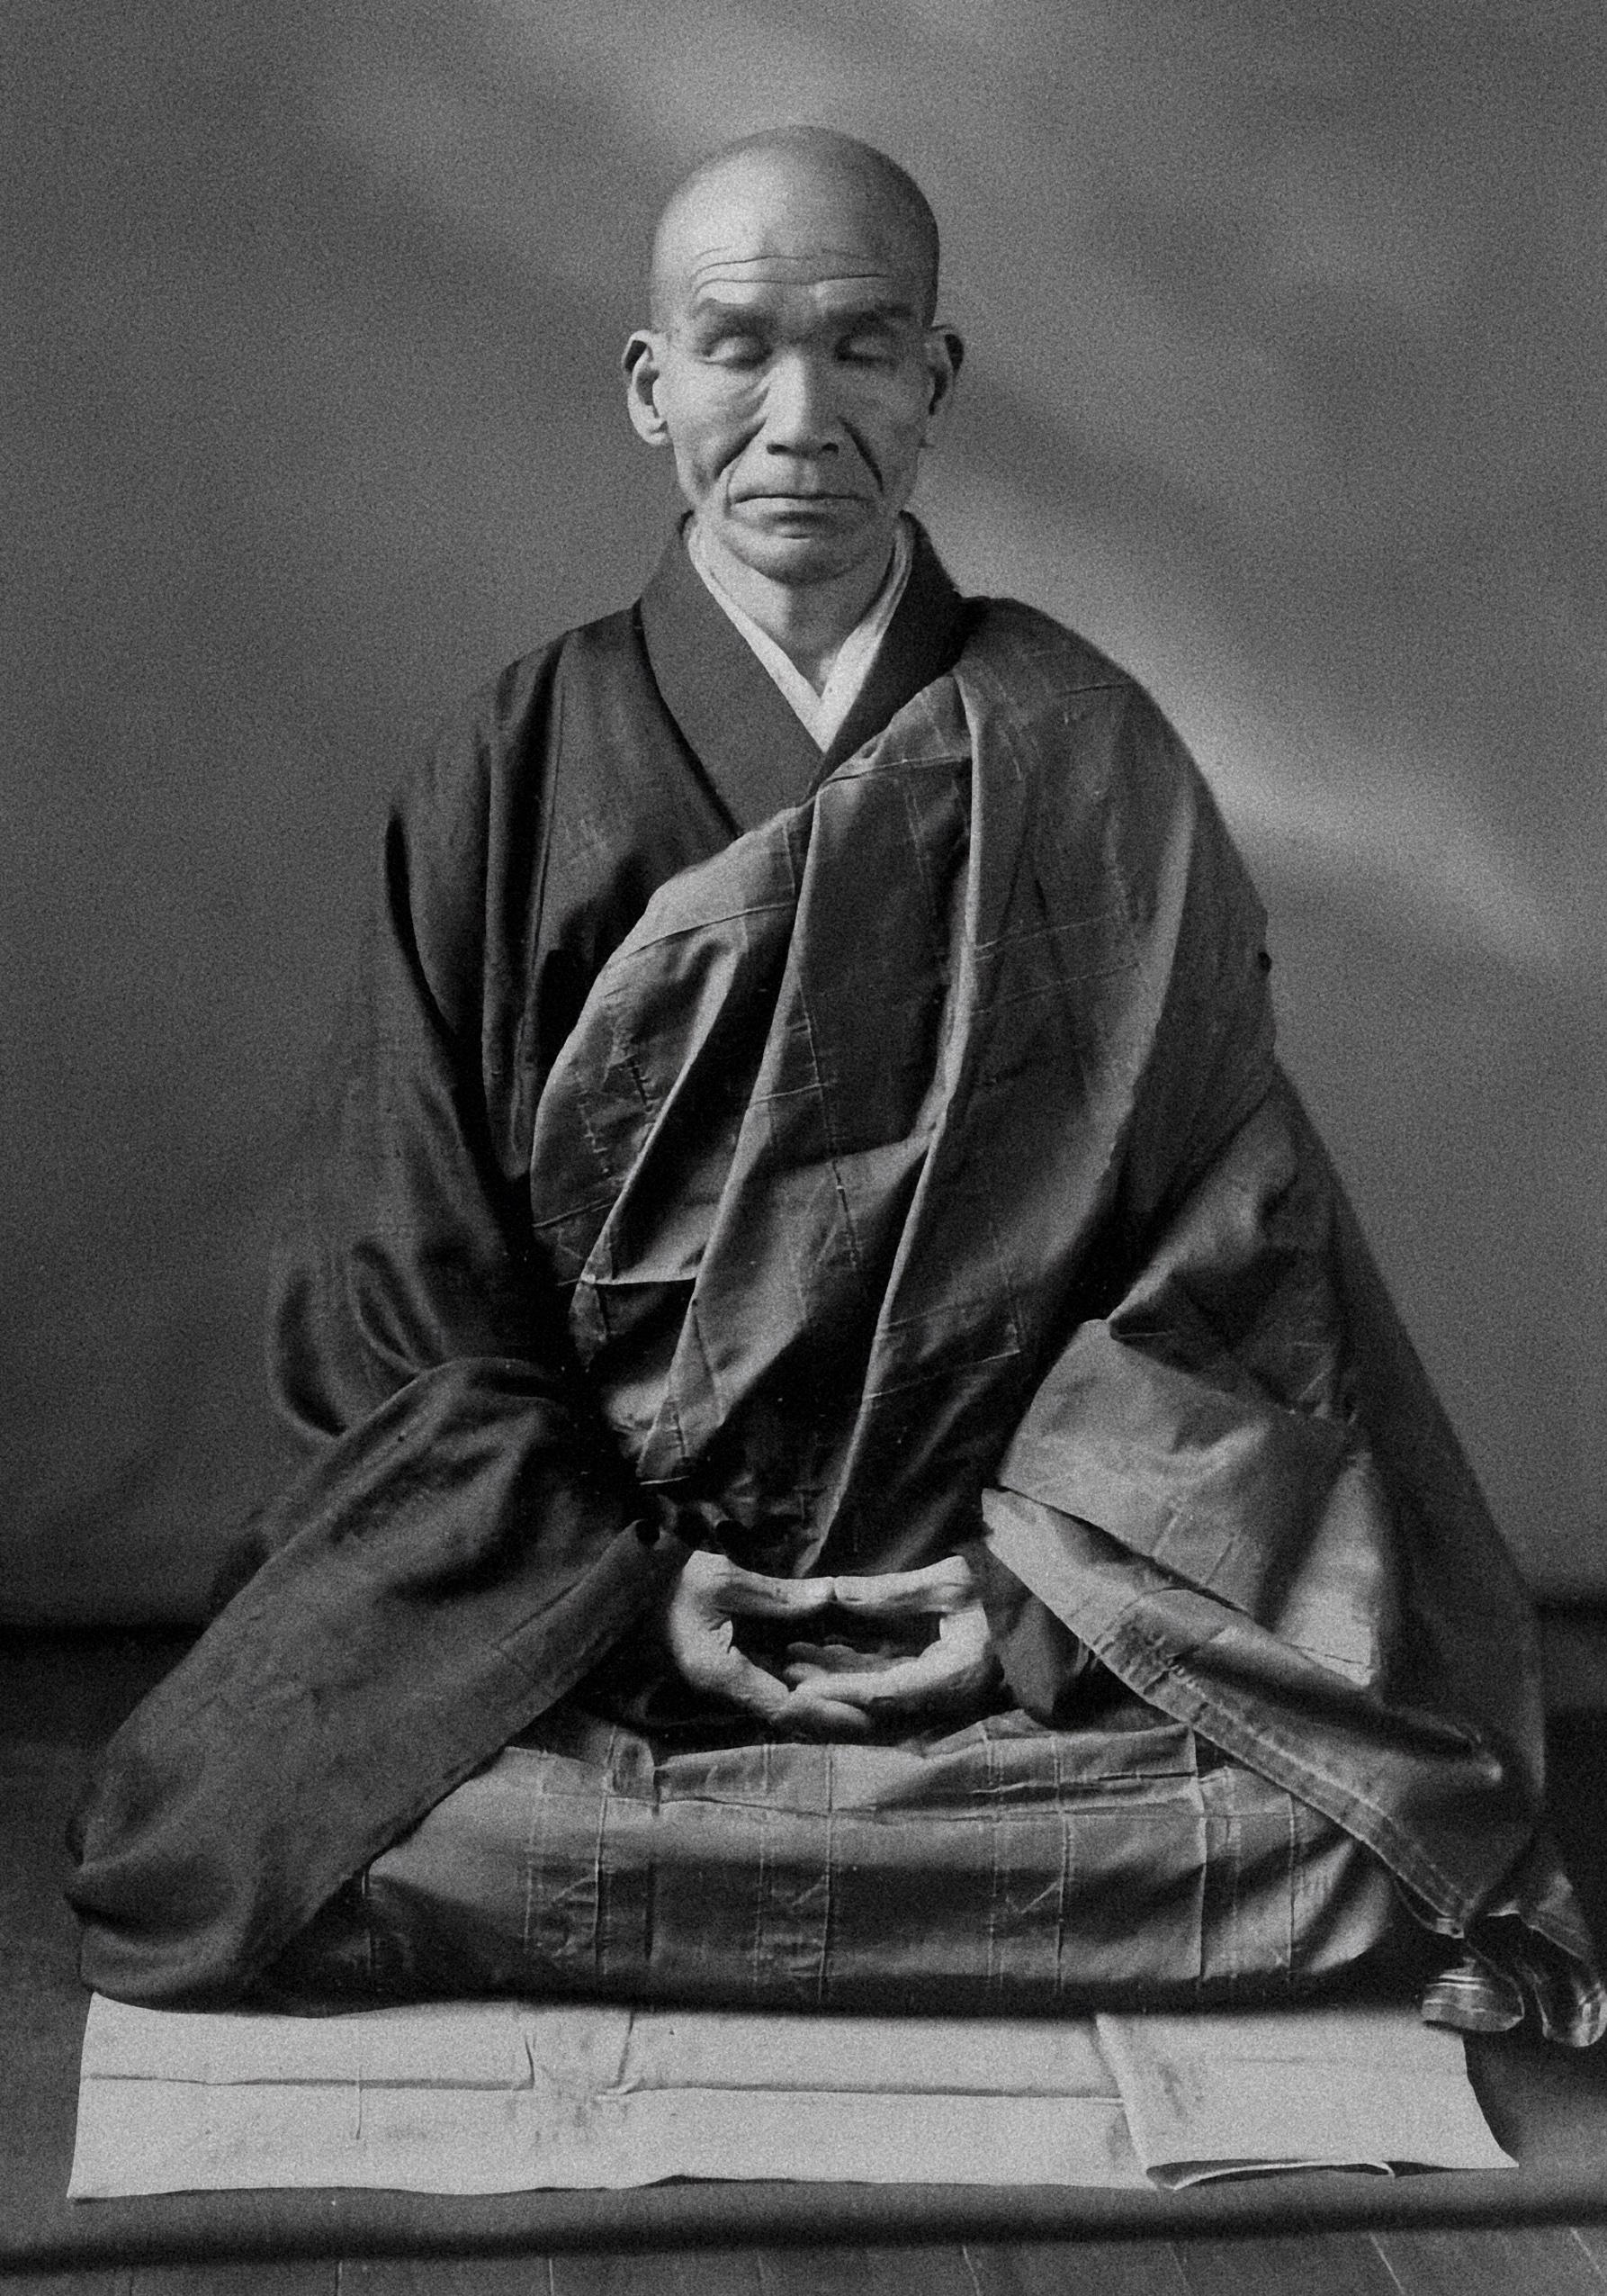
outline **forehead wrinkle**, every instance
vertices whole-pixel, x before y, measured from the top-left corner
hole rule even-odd
[[[869,286],[886,290],[887,299],[903,302],[909,300],[897,274],[877,265],[857,268],[845,263],[824,271],[818,264],[796,265],[786,259],[762,258],[712,259],[696,267],[683,282],[683,291],[692,301],[723,284],[735,289],[772,287],[783,293]]]
[[[866,260],[850,250],[829,251],[832,270],[821,270],[823,257],[758,256],[713,249],[663,293],[660,323],[691,324],[723,313],[775,313],[805,298],[819,320],[911,320],[920,317],[922,300],[918,283],[874,259]]]

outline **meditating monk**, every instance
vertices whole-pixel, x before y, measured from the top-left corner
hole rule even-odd
[[[1205,787],[1163,716],[1127,673],[1039,612],[958,594],[906,505],[952,402],[963,346],[937,317],[938,235],[923,195],[890,159],[836,133],[793,128],[732,146],[675,191],[652,248],[650,318],[624,356],[631,421],[673,458],[688,511],[640,601],[516,662],[438,742],[394,803],[372,932],[308,1130],[277,1258],[273,1365],[299,1465],[252,1527],[231,1600],[109,1747],[75,1829],[85,1977],[148,2003],[302,2003],[497,1990],[750,2003],[1015,2010],[1268,1997],[1429,1949],[1430,2014],[1591,2040],[1605,2020],[1587,1939],[1544,1832],[1534,1637],[1524,1595],[1273,1050],[1262,913]]]

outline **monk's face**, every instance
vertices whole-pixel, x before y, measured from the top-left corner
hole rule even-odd
[[[764,153],[737,163],[697,193],[666,225],[655,266],[656,326],[633,337],[626,355],[633,418],[642,437],[672,446],[680,485],[709,542],[758,573],[789,586],[830,581],[886,560],[895,523],[911,491],[922,447],[933,438],[958,364],[958,340],[926,324],[927,277],[909,222],[875,182],[786,153]]]

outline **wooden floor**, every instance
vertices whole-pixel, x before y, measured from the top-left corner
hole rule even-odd
[[[0,2296],[1601,2296],[1607,2288],[1607,2227],[1374,2234],[1342,2233],[1239,2239],[877,2248],[685,2251],[660,2254],[442,2260],[357,2259],[150,2266],[0,2278]]]

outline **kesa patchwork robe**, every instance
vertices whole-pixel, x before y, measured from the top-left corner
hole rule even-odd
[[[510,1989],[804,2004],[1011,2008],[1229,1998],[1305,1985],[1367,1957],[1408,1907],[1423,1931],[1470,1940],[1520,1978],[1554,2036],[1594,2039],[1604,2006],[1572,1898],[1540,1830],[1540,1738],[1532,1634],[1522,1591],[1272,1049],[1261,913],[1198,774],[1141,690],[1056,624],[1008,603],[960,607],[924,545],[881,674],[823,770],[777,788],[797,752],[716,708],[696,644],[719,648],[678,550],[636,615],[590,626],[522,668],[403,797],[390,833],[383,922],[322,1105],[283,1265],[278,1360],[308,1463],[257,1528],[261,1567],[112,1745],[76,1829],[86,1977],[125,1999],[197,2003],[274,1987],[331,1994]],[[883,1746],[788,1747],[677,1693],[648,1624],[692,1543],[770,1572],[877,1572],[965,1552],[983,1585],[1009,1688],[996,1712]]]

